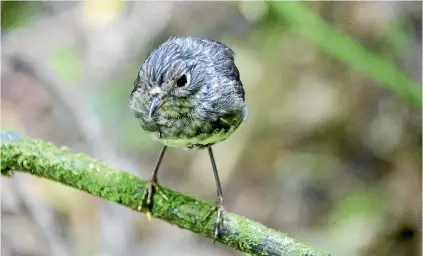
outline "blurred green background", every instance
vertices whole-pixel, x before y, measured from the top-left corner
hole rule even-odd
[[[265,224],[333,255],[421,255],[422,116],[421,111],[422,39],[422,2],[103,2],[90,0],[75,2],[1,2],[1,65],[1,129],[15,129],[29,136],[48,140],[77,152],[84,152],[114,167],[148,178],[161,146],[142,131],[129,109],[129,96],[138,70],[149,52],[170,36],[201,36],[221,41],[233,48],[246,92],[249,115],[247,120],[228,140],[213,147],[223,185],[227,209]],[[17,174],[11,179],[1,178],[2,255],[242,255],[237,252],[158,220],[149,224],[145,216],[67,187],[26,175]],[[211,202],[215,200],[215,185],[207,152],[171,149],[165,158],[159,177],[161,184]]]

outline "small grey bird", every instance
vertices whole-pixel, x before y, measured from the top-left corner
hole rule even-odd
[[[200,149],[207,148],[211,162],[217,188],[217,204],[214,209],[217,213],[214,235],[216,240],[219,231],[219,227],[223,221],[222,214],[224,210],[224,203],[222,190],[211,146],[224,140],[238,128],[247,115],[247,107],[245,102],[244,91],[239,72],[234,62],[234,52],[224,44],[210,39],[186,37],[174,37],[163,43],[148,56],[140,69],[130,96],[130,107],[143,129],[155,139],[165,144],[158,158],[148,187],[144,192],[139,208],[140,210],[145,200],[148,207],[147,216],[151,215],[152,194],[156,191],[160,192],[157,175],[159,168],[167,147],[172,147],[188,149]]]

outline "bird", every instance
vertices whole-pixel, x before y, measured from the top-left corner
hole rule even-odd
[[[159,192],[166,199],[165,195],[160,190],[158,179],[158,171],[168,147],[190,150],[207,149],[216,184],[217,198],[213,212],[217,212],[213,235],[216,241],[219,234],[219,230],[223,222],[223,215],[225,207],[222,189],[214,156],[212,146],[228,138],[246,119],[248,112],[243,85],[240,78],[240,73],[235,63],[235,54],[233,50],[223,43],[212,39],[186,36],[188,37],[171,37],[162,43],[148,55],[139,70],[130,97],[130,108],[142,129],[154,139],[160,141],[163,145],[147,186],[144,191],[138,210],[142,208],[145,201],[147,208],[147,216],[150,220],[151,213],[152,197],[155,192]]]

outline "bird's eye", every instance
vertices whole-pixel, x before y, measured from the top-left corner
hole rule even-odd
[[[187,77],[185,74],[183,75],[179,78],[178,79],[176,82],[177,87],[182,87],[186,85],[187,83]]]

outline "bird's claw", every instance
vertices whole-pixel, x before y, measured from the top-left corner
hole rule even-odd
[[[167,202],[168,198],[163,192],[160,188],[160,186],[157,181],[158,180],[153,179],[148,182],[148,183],[145,189],[144,190],[141,200],[138,206],[138,211],[142,211],[144,201],[147,208],[146,213],[148,220],[151,221],[152,211],[151,213],[152,205],[152,201],[154,193],[158,192]]]
[[[219,197],[217,203],[213,208],[206,216],[203,220],[205,220],[209,218],[214,212],[217,212],[217,216],[216,218],[214,230],[213,235],[213,242],[215,243],[217,239],[219,234],[219,230],[224,224],[224,217],[223,217],[225,210],[223,199],[224,198]]]

